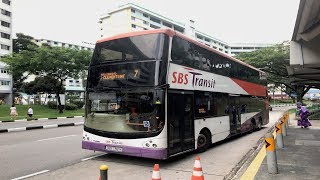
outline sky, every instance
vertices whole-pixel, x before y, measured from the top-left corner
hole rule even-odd
[[[83,42],[95,43],[99,38],[99,26],[98,22],[101,15],[105,14],[109,11],[127,3],[133,3],[169,18],[185,24],[191,19],[195,21],[195,29],[228,43],[280,43],[286,40],[290,40],[293,32],[299,4],[299,0],[196,0],[183,1],[181,0],[103,0],[12,0],[13,22],[13,34],[18,33],[23,33],[41,39],[49,39],[69,43],[81,44]]]

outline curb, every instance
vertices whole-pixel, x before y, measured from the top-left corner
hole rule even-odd
[[[70,118],[74,118],[85,117],[83,116],[69,116],[65,117],[61,117],[47,118],[36,118],[31,120],[31,121],[36,120],[42,120],[57,119],[63,119]],[[0,121],[0,123],[4,123],[15,122],[23,122],[28,120],[26,119],[18,119],[20,120],[6,121]]]
[[[244,165],[249,163],[250,164],[264,145],[264,136],[263,136],[257,141],[257,145],[250,149],[246,154],[238,163],[223,179],[226,180],[230,180],[235,178],[235,177],[240,171],[244,166]],[[274,125],[268,129],[267,133],[273,132],[275,127],[275,125]]]
[[[60,127],[75,126],[82,125],[85,123],[83,122],[78,122],[74,123],[70,123],[58,124],[54,124],[38,126],[22,127],[12,128],[4,129],[0,129],[0,133],[14,132],[30,130],[39,129],[43,129],[56,128]]]

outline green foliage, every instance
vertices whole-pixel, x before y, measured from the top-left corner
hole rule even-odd
[[[286,66],[289,66],[290,52],[290,47],[288,42],[283,42],[282,44],[278,44],[274,46],[270,47],[263,48],[252,52],[241,53],[234,58],[236,58],[245,62],[266,72],[267,74],[267,79],[269,84],[273,84],[276,85],[272,88],[282,88],[281,85],[282,84],[286,87],[283,89],[289,96],[293,94],[291,93],[296,93],[298,96],[298,101],[302,101],[303,95],[311,88],[309,87],[291,85]]]
[[[72,103],[66,103],[65,108],[67,110],[76,110],[77,109],[77,105]]]
[[[49,101],[47,104],[47,106],[51,109],[57,109],[57,103],[54,101]]]
[[[30,36],[26,35],[25,35],[22,33],[18,33],[16,34],[17,38],[15,39],[13,39],[13,52],[16,53],[21,53],[21,52],[26,50],[27,51],[31,51],[37,48],[38,46],[33,42],[32,41],[34,38]]]
[[[64,88],[63,86],[61,90],[61,86],[59,85],[59,81],[53,78],[46,76],[42,77],[36,77],[34,81],[28,83],[24,83],[22,87],[22,91],[28,94],[36,94],[40,92],[41,93],[46,93],[50,94],[55,93],[58,91],[60,95],[64,93]]]
[[[66,48],[62,47],[57,47],[43,46],[35,48],[29,48],[29,46],[22,46],[18,52],[6,57],[2,58],[3,61],[8,64],[10,70],[14,78],[15,82],[19,83],[19,89],[21,88],[23,80],[24,80],[29,76],[27,75],[33,74],[44,77],[45,79],[37,81],[42,82],[50,82],[50,87],[40,87],[38,82],[34,82],[34,84],[31,84],[33,93],[35,91],[46,91],[49,89],[54,91],[57,96],[63,89],[63,82],[68,78],[78,78],[84,70],[86,70],[90,62],[92,51]],[[60,96],[58,100],[59,107],[61,107]],[[29,37],[24,37],[24,41],[30,39]],[[59,108],[61,113],[63,108]]]
[[[81,109],[84,105],[85,103],[82,101],[71,101],[69,102],[76,105],[78,109]]]

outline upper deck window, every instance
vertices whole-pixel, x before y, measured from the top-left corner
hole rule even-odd
[[[93,57],[92,64],[95,64],[108,61],[126,60],[149,60],[162,59],[163,52],[164,48],[164,40],[165,34],[149,34],[147,35],[143,35],[123,38],[105,42],[96,45],[96,49]]]

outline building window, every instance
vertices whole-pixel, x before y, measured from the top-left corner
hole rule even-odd
[[[130,10],[132,11],[130,12],[135,13],[135,10],[133,9]]]
[[[150,24],[150,27],[156,29],[158,29],[161,28],[152,24]]]
[[[10,85],[10,81],[1,81],[1,85],[4,85],[9,86]]]
[[[69,83],[73,83],[73,80],[69,80]]]
[[[135,16],[134,18],[132,15],[131,20],[135,20]]]
[[[149,30],[147,28],[143,28],[145,30]]]
[[[143,21],[143,24],[148,25],[148,22],[147,21]]]
[[[149,17],[147,14],[143,13],[143,16],[147,18]]]
[[[132,28],[136,28],[136,25],[132,24]]]
[[[1,44],[1,49],[8,50],[10,50],[10,46],[5,45]]]
[[[153,17],[150,17],[151,22],[152,21],[160,24],[161,21],[159,21],[161,20]]]
[[[12,4],[11,3],[11,1],[9,0],[2,0],[2,2],[8,5]]]
[[[1,21],[1,25],[5,27],[9,27],[8,28],[10,27],[10,23],[3,21]]]
[[[76,83],[79,83],[81,81],[77,80],[76,79]]]
[[[10,35],[6,33],[1,32],[1,37],[6,39],[10,39]]]
[[[54,42],[55,45],[59,44],[57,43],[59,42]]]
[[[167,27],[172,28],[172,25],[169,23],[163,21],[163,25]]]
[[[11,12],[7,11],[8,10],[1,9],[1,14],[11,17]]]

